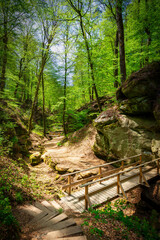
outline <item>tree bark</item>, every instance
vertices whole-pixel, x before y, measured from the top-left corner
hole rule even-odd
[[[36,90],[34,100],[32,106],[31,113],[29,121],[29,134],[31,133],[32,125],[33,114],[35,110],[36,105],[38,97],[38,93],[40,84],[41,81],[44,68],[47,58],[48,52],[47,52],[42,59],[41,67],[40,72],[38,78]]]
[[[145,0],[146,15],[145,24],[146,22],[145,31],[146,35],[147,33],[147,46],[148,48],[151,44],[151,33],[149,25],[148,15],[147,14],[149,10],[148,7],[148,0]],[[147,55],[145,59],[145,62],[148,63],[149,61],[149,55]]]
[[[16,85],[16,87],[14,93],[14,97],[16,98],[17,93],[20,81],[20,80],[22,76],[22,67],[24,58],[22,58],[20,59],[19,70],[18,81]]]
[[[117,88],[118,88],[119,84],[118,79],[118,29],[116,32],[115,44],[114,49],[115,60],[114,61],[114,78],[115,76],[114,87]]]
[[[38,77],[37,85],[35,94],[33,103],[32,105],[31,114],[30,116],[28,129],[29,135],[30,135],[32,127],[32,125],[33,113],[34,113],[37,102],[38,96],[39,88],[43,73],[46,62],[48,57],[48,53],[51,46],[50,46],[53,40],[55,32],[55,30],[57,26],[57,24],[54,24],[52,28],[51,34],[49,35],[46,48],[45,47],[44,55],[42,52],[42,58],[40,70]]]
[[[123,19],[122,16],[122,6],[123,0],[116,0],[116,20],[118,32],[119,47],[120,59],[120,66],[121,80],[122,84],[126,79],[126,69],[125,56],[125,52],[124,35]]]
[[[91,56],[88,42],[86,34],[84,30],[83,23],[82,15],[79,12],[80,21],[80,25],[82,33],[85,43],[88,56],[88,60],[91,71],[92,85],[95,92],[96,99],[98,104],[99,112],[103,111],[102,110],[98,94],[95,82],[94,71],[93,63],[92,60]]]
[[[45,110],[45,95],[44,80],[44,75],[42,72],[42,88],[43,102],[43,133],[45,137],[46,135],[46,125]]]
[[[4,29],[3,44],[3,52],[2,67],[1,78],[0,87],[0,91],[3,92],[4,92],[5,85],[6,81],[6,74],[7,58],[8,42],[8,38],[7,23],[7,16],[8,12],[6,13],[4,9],[4,27],[3,25]]]

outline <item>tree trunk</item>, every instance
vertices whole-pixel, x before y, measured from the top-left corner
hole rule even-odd
[[[4,29],[3,44],[3,52],[2,67],[1,78],[0,87],[0,91],[3,92],[4,92],[5,85],[6,81],[6,74],[7,58],[8,42],[8,38],[7,23],[7,17],[5,12],[4,15]]]
[[[116,20],[118,32],[119,47],[120,59],[120,66],[121,80],[122,84],[126,79],[126,71],[125,54],[124,37],[124,31],[122,15],[122,6],[123,0],[116,0]]]
[[[114,78],[115,76],[114,87],[117,88],[118,88],[119,84],[118,79],[118,29],[116,32],[115,44],[114,48],[115,46],[114,51],[115,58],[114,63]]]
[[[145,28],[145,32],[147,35],[147,45],[148,49],[151,44],[151,33],[149,25],[148,15],[147,14],[149,10],[148,7],[148,0],[145,0],[146,15],[145,24],[146,22]],[[145,62],[148,63],[149,61],[149,56],[148,53],[145,59]]]
[[[44,88],[45,90],[44,85],[44,75],[42,72],[42,88],[43,102],[43,133],[45,137],[46,135],[46,125],[45,110],[45,94],[44,90],[45,92]]]
[[[17,93],[20,81],[20,80],[22,76],[22,63],[24,59],[22,57],[20,60],[19,72],[18,79],[18,83],[17,81],[16,87],[14,93],[14,97],[16,98]]]
[[[42,77],[43,72],[47,57],[47,52],[42,59],[41,67],[40,72],[38,78],[38,79],[35,95],[34,100],[32,106],[31,113],[29,121],[29,134],[31,133],[32,125],[33,113],[34,113],[37,102],[38,97],[38,93],[40,84]]]
[[[102,110],[98,95],[98,94],[95,82],[94,71],[93,63],[91,57],[89,46],[86,34],[84,30],[83,24],[83,20],[81,15],[79,12],[80,21],[80,25],[82,33],[85,43],[88,56],[88,60],[91,71],[91,75],[93,88],[95,92],[96,98],[98,104],[99,112],[103,111]]]
[[[40,70],[38,77],[38,80],[35,94],[34,99],[32,106],[31,113],[29,121],[28,132],[29,130],[29,135],[30,135],[32,127],[32,125],[33,113],[34,113],[37,102],[38,96],[39,88],[43,73],[45,65],[47,60],[48,54],[50,47],[52,41],[54,37],[54,31],[53,33],[54,28],[53,28],[51,33],[48,39],[47,46],[45,50],[44,55],[42,52],[42,58]]]
[[[65,117],[66,119],[66,93],[67,79],[67,64],[66,53],[65,56],[65,72],[64,87],[64,94],[63,109],[63,130],[65,137],[67,135],[66,124]]]

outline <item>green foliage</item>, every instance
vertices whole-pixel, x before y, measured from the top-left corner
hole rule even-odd
[[[113,206],[110,201],[103,209],[99,210],[97,210],[90,208],[89,211],[92,215],[96,221],[103,223],[107,223],[107,219],[114,219],[119,221],[129,230],[130,230],[134,231],[137,235],[138,236],[142,236],[146,240],[156,240],[160,239],[157,232],[145,218],[144,219],[140,219],[139,217],[132,215],[133,216],[128,216],[123,213],[123,210],[128,207],[129,207],[124,200],[116,200]],[[93,234],[99,234],[99,236],[102,236],[103,232],[102,230],[95,228],[91,225],[90,232]],[[128,239],[127,231],[125,230],[122,232],[124,239]],[[157,217],[157,212],[156,214],[154,210],[151,217],[151,221],[156,215]],[[118,230],[120,229],[116,228],[113,230],[120,231]],[[83,225],[87,225],[84,221]]]
[[[35,133],[40,136],[43,136],[43,127],[37,124],[35,124],[33,131]]]
[[[78,112],[70,110],[71,111],[67,111],[66,116],[67,114],[67,124],[68,132],[73,132],[81,128],[90,121],[88,117],[88,110],[84,110],[80,112]]]
[[[95,227],[91,226],[90,228],[90,232],[93,236],[94,235],[98,237],[98,236],[102,237],[103,235],[103,231]]]

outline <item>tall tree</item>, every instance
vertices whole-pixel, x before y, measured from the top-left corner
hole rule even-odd
[[[112,14],[114,19],[115,19],[117,27],[117,30],[115,40],[115,59],[117,59],[117,53],[118,55],[117,48],[117,44],[119,44],[120,65],[121,82],[124,82],[126,78],[126,69],[125,52],[124,33],[123,19],[122,15],[123,11],[122,9],[123,5],[123,0],[99,0],[100,3],[106,6],[107,10],[108,8]],[[114,74],[117,74],[117,67],[115,67],[115,71]],[[119,85],[118,84],[116,79],[115,80],[115,86]],[[115,62],[114,60],[114,64],[116,65]],[[116,78],[117,78],[117,76],[115,76]]]
[[[45,65],[48,59],[48,56],[50,48],[51,48],[51,44],[55,36],[57,27],[58,27],[57,18],[57,7],[56,3],[58,2],[49,1],[47,5],[45,6],[44,11],[42,16],[40,16],[41,18],[42,23],[41,23],[43,27],[45,43],[44,41],[43,46],[43,52],[40,67],[35,94],[32,106],[31,113],[29,121],[29,134],[31,133],[32,125],[33,113],[34,113],[37,102],[39,89],[42,78]],[[50,16],[46,15],[46,13],[51,14]],[[40,9],[40,15],[42,10],[43,9]],[[54,4],[55,2],[55,6]]]
[[[2,58],[1,66],[0,85],[0,91],[3,92],[4,92],[5,87],[6,83],[6,71],[8,59],[8,54],[9,44],[11,41],[11,37],[13,34],[13,33],[17,31],[19,27],[22,23],[24,18],[27,13],[27,7],[28,3],[20,0],[19,1],[15,0],[16,1],[10,0],[2,0],[0,4],[0,20],[2,28],[2,35],[0,39],[1,41],[2,39],[2,54],[1,58]]]
[[[124,30],[122,14],[122,8],[123,0],[116,0],[116,20],[118,32],[119,45],[120,61],[120,66],[121,78],[121,82],[124,82],[126,79],[126,67],[125,56],[125,52],[124,35]]]
[[[88,5],[87,7],[86,5],[86,12],[83,12],[84,8],[83,8],[85,4],[84,3],[84,2],[79,0],[75,2],[74,2],[71,0],[67,0],[70,5],[77,14],[78,14],[80,26],[84,40],[88,57],[88,62],[90,67],[91,73],[92,83],[93,87],[96,97],[97,102],[98,104],[99,112],[103,111],[102,110],[99,98],[97,89],[95,80],[94,67],[92,57],[91,50],[85,29],[85,25],[83,19],[84,15],[86,14],[89,9],[91,4],[91,0],[89,0]]]

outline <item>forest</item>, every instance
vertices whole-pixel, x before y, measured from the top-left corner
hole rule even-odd
[[[160,124],[159,83],[158,84],[159,72],[158,66],[160,59],[160,7],[159,0],[15,0],[0,0],[0,7],[0,175],[0,240],[21,239],[34,239],[35,235],[25,233],[20,239],[20,227],[16,219],[16,206],[23,203],[43,199],[48,199],[47,196],[53,195],[53,199],[60,199],[62,193],[58,187],[65,183],[61,176],[66,170],[61,170],[63,163],[58,167],[59,162],[52,159],[52,164],[46,154],[43,160],[47,166],[43,168],[52,167],[54,179],[51,194],[43,190],[38,175],[38,170],[29,164],[31,154],[38,150],[42,156],[49,145],[53,143],[55,137],[54,145],[61,148],[68,140],[81,154],[83,142],[77,145],[79,140],[91,138],[90,134],[97,138],[91,147],[89,142],[85,143],[96,156],[88,153],[90,165],[95,161],[93,165],[111,161],[125,156],[123,145],[120,152],[112,151],[112,142],[108,140],[104,141],[102,126],[95,119],[99,116],[103,118],[103,112],[112,109],[107,116],[110,122],[110,113],[119,109],[134,116],[151,121],[151,128],[144,122],[140,127],[152,132],[147,135],[150,146],[142,139],[144,147],[136,140],[139,145],[136,152],[128,145],[126,152],[133,155],[149,151],[159,157],[159,127],[153,127],[152,123]],[[141,231],[144,239],[159,239],[154,227],[148,232],[149,223],[143,222],[141,230],[135,230],[135,234],[120,232],[121,238],[116,238],[117,235],[107,237],[102,235],[102,231],[95,227],[87,236],[87,239],[141,239]],[[128,82],[138,75],[134,75],[152,64],[156,70],[155,79],[152,84],[149,72],[138,94],[138,101],[132,92],[132,87],[127,94]],[[118,214],[113,220],[125,222],[125,217]],[[140,220],[127,219],[128,223],[140,225]],[[150,216],[160,222],[158,215],[153,211]],[[114,214],[109,205],[107,209],[109,215],[112,219]],[[118,116],[112,123],[111,130],[114,130]],[[95,216],[100,216],[100,212],[90,212]],[[117,141],[123,142],[123,139],[117,140],[120,135],[116,133]],[[70,150],[73,156],[80,154]],[[84,220],[83,226],[89,224]],[[97,128],[97,136],[93,127]],[[140,92],[145,91],[145,97]],[[126,107],[126,102],[132,106]],[[113,227],[110,221],[108,226]],[[110,150],[106,149],[109,144]],[[122,205],[127,203],[122,201]],[[132,231],[129,225],[127,227]]]
[[[55,120],[63,124],[64,132],[67,135],[66,123],[68,115],[73,114],[75,110],[91,100],[96,99],[99,106],[99,111],[102,111],[98,97],[106,95],[114,96],[117,87],[133,72],[137,71],[147,63],[154,61],[159,59],[159,51],[160,47],[159,36],[160,27],[159,26],[159,4],[158,0],[151,1],[147,0],[127,1],[46,1],[5,1],[1,1],[0,24],[0,60],[0,70],[1,74],[0,81],[1,99],[10,100],[20,106],[25,105],[29,131],[34,128],[43,126],[31,126],[34,112],[40,107],[43,112],[43,119],[44,135],[47,130],[45,118],[48,111],[54,113],[53,121]]]

